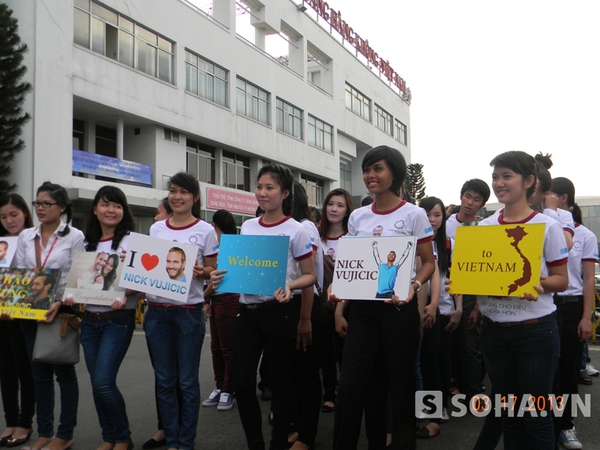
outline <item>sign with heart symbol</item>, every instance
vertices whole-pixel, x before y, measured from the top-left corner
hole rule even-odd
[[[187,303],[193,272],[193,267],[197,259],[198,247],[194,245],[157,238],[135,233],[130,233],[129,237],[127,254],[123,266],[119,286],[127,289],[131,289],[182,303]]]

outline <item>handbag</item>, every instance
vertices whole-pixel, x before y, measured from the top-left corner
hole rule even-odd
[[[65,313],[62,313],[57,315],[51,323],[47,323],[39,322],[35,340],[32,359],[34,362],[52,364],[67,364],[72,365],[78,363],[80,359],[79,338],[79,318],[73,315]]]

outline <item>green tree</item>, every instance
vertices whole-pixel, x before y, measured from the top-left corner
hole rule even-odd
[[[405,188],[408,193],[414,198],[417,204],[420,200],[426,196],[425,191],[425,181],[423,173],[423,165],[418,163],[414,163],[407,166],[407,173],[405,183]]]
[[[24,113],[22,107],[26,95],[31,89],[31,84],[20,81],[28,68],[22,64],[27,47],[21,40],[18,34],[18,20],[12,16],[13,12],[6,4],[0,2],[0,195],[16,189],[16,184],[8,182],[11,171],[11,164],[16,154],[24,148],[24,142],[20,138],[23,126],[30,118],[29,113]]]

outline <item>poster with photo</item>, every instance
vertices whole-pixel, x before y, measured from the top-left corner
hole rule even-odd
[[[125,289],[118,286],[118,282],[124,265],[117,253],[97,252],[76,252],[73,259],[63,298],[72,297],[76,303],[110,306],[116,300],[125,303]]]
[[[12,237],[0,237],[0,268],[9,268],[16,252],[17,247],[18,237],[14,236]]]
[[[0,268],[0,314],[9,316],[16,319],[44,320],[47,311],[55,300],[55,295],[60,277],[60,269],[32,269]]]
[[[196,263],[198,251],[198,246],[148,236],[137,233],[130,233],[128,248],[118,286],[159,296],[183,303],[187,303],[189,290],[193,276],[193,268]]]
[[[401,301],[407,298],[410,288],[415,260],[416,248],[416,236],[403,236],[399,237],[391,236],[374,236],[362,237],[343,237],[339,240],[338,245],[331,292],[341,299],[352,300],[388,300],[395,296]]]

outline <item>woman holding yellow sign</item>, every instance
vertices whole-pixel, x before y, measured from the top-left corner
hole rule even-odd
[[[564,291],[568,287],[567,268],[567,247],[562,227],[557,221],[530,208],[527,200],[536,187],[538,169],[534,157],[520,151],[509,151],[494,158],[489,165],[494,167],[492,178],[492,187],[497,198],[505,206],[498,213],[483,220],[478,226],[545,223],[540,286],[534,286],[535,292],[525,294],[520,298],[479,296],[480,311],[483,317],[480,338],[481,348],[489,375],[495,391],[507,406],[503,410],[503,432],[505,448],[518,449],[554,449],[554,438],[551,408],[558,406],[551,404],[552,383],[559,355],[559,339],[552,293]],[[505,314],[510,309],[511,314]]]

